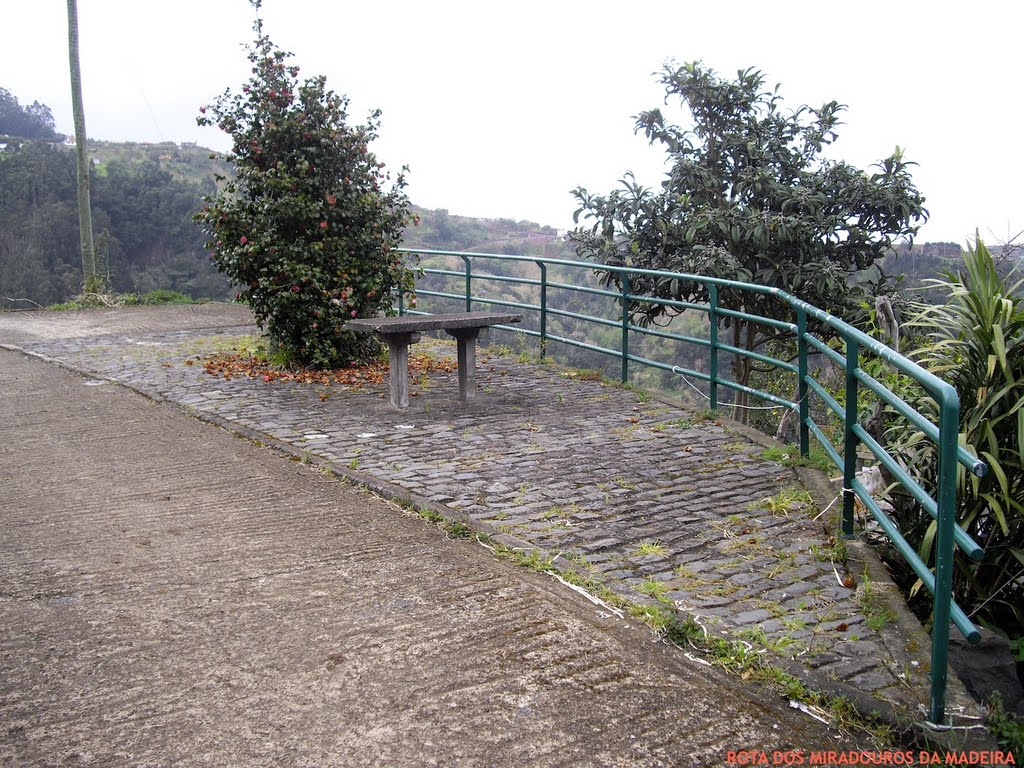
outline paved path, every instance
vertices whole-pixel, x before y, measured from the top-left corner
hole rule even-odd
[[[854,546],[855,589],[842,586],[836,573],[846,576],[835,542],[814,505],[799,502],[802,479],[794,470],[762,459],[764,445],[742,429],[547,366],[528,366],[512,358],[483,357],[479,374],[481,397],[468,408],[457,401],[455,374],[430,374],[404,413],[389,408],[385,384],[357,389],[233,378],[229,382],[203,373],[202,357],[236,344],[249,319],[240,308],[199,307],[73,316],[68,322],[42,312],[0,316],[0,336],[28,351],[130,386],[254,437],[286,447],[391,494],[466,520],[509,545],[537,549],[558,564],[582,571],[635,601],[670,603],[714,632],[744,639],[816,685],[846,693],[869,709],[891,707],[917,718],[927,697],[928,639],[904,610],[874,560]]]
[[[788,706],[777,695],[686,659],[638,625],[606,614],[553,580],[500,561],[471,540],[448,540],[438,529],[378,498],[109,383],[104,385],[10,351],[0,351],[0,477],[0,766],[22,766],[724,765],[728,749],[842,748],[851,741]]]

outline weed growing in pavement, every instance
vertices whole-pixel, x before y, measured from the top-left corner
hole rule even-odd
[[[554,558],[542,556],[539,550],[532,549],[527,553],[520,550],[512,549],[508,549],[507,552],[509,557],[518,565],[534,571],[542,572],[546,572],[551,569]]]
[[[636,395],[639,403],[643,404],[648,401],[650,396],[649,393],[637,386],[627,382],[618,384],[619,388],[631,392]]]
[[[570,553],[565,555],[565,558],[569,561],[575,564],[583,567],[587,569],[592,569],[593,565],[589,561],[586,555],[582,554]]]
[[[433,510],[426,508],[422,508],[415,510],[420,517],[428,522],[435,524],[443,523],[445,520],[444,516]]]
[[[782,618],[783,626],[792,631],[800,631],[808,628],[809,623],[806,619],[790,616]]]
[[[576,369],[562,372],[562,376],[573,381],[596,382],[604,383],[606,380],[604,376],[601,372],[595,370],[581,369]]]
[[[763,499],[750,505],[750,509],[765,509],[775,516],[787,516],[791,513],[810,506],[813,502],[811,495],[806,489],[791,487],[787,487],[774,496]]]
[[[517,488],[517,493],[512,502],[516,505],[522,505],[525,501],[529,491],[529,485],[525,483],[521,483]]]
[[[444,526],[446,533],[453,538],[467,538],[471,536],[473,532],[471,528],[464,522],[460,521],[454,521],[456,522],[451,522]]]
[[[686,587],[691,588],[711,584],[710,580],[702,578],[688,566],[680,564],[674,568],[674,574],[679,579],[684,580]]]
[[[483,355],[492,355],[498,357],[507,357],[512,354],[512,350],[510,346],[499,344],[490,344],[480,350]]]
[[[890,607],[883,602],[879,588],[873,584],[865,573],[862,577],[860,586],[857,591],[857,599],[860,610],[864,616],[867,626],[876,631],[880,630],[885,626],[896,621],[897,617]]]
[[[647,578],[638,588],[639,591],[657,599],[664,598],[668,590],[668,586],[664,582],[651,578]]]
[[[653,542],[641,542],[635,549],[633,554],[637,556],[655,555],[661,557],[667,556],[667,548],[661,542],[655,541]]]
[[[418,516],[425,521],[443,530],[449,538],[464,539],[473,536],[475,531],[464,521],[450,521],[442,514],[434,510],[424,507],[417,507],[409,502],[399,502],[399,505],[408,511]],[[488,538],[483,534],[476,534],[478,540],[484,541]]]
[[[820,562],[831,562],[835,564],[846,564],[849,554],[845,540],[841,537],[834,537],[829,539],[829,546],[824,547],[816,544],[811,544],[809,550],[811,555]]]
[[[798,466],[811,468],[827,474],[834,470],[835,466],[826,452],[819,446],[811,446],[808,457],[801,456],[798,446],[791,444],[770,446],[761,451],[760,459],[786,466]]]

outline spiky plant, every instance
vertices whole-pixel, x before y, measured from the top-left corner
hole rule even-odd
[[[961,527],[987,550],[984,560],[976,564],[958,552],[953,592],[958,601],[984,621],[1002,629],[1013,639],[1024,635],[1024,312],[1023,279],[1014,280],[1014,271],[1002,277],[988,249],[980,239],[963,254],[963,268],[929,282],[948,296],[945,305],[920,305],[910,325],[926,334],[927,343],[911,354],[923,367],[954,385],[961,398],[960,442],[987,463],[990,471],[982,479],[959,470],[957,519]],[[894,451],[923,487],[935,487],[936,447],[919,432],[895,429],[890,435]],[[920,556],[929,562],[936,524],[919,508],[910,514],[916,514]],[[924,415],[937,418],[937,403],[922,393],[911,403]]]

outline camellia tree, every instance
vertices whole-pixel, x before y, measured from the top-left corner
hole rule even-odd
[[[347,121],[348,100],[327,89],[324,76],[298,81],[299,67],[288,65],[290,54],[277,49],[264,33],[259,17],[253,25],[258,37],[249,52],[253,75],[237,94],[227,90],[212,104],[200,110],[199,125],[216,125],[233,137],[233,147],[224,159],[234,167],[234,177],[219,177],[220,193],[208,198],[196,218],[210,235],[211,260],[241,289],[237,298],[249,304],[261,326],[267,330],[276,355],[291,365],[333,368],[377,355],[376,341],[344,330],[347,320],[390,312],[393,289],[411,290],[413,275],[395,249],[410,215],[403,171],[393,180],[368,147],[379,127],[379,111],[372,112],[366,125],[350,126]]]
[[[724,80],[698,62],[665,67],[660,78],[669,98],[678,97],[692,115],[692,130],[669,124],[658,108],[638,115],[635,129],[666,148],[670,168],[659,192],[644,188],[628,173],[620,188],[607,195],[593,195],[581,187],[573,192],[579,203],[574,221],[591,220],[592,226],[580,226],[569,235],[579,255],[609,265],[698,274],[778,287],[811,303],[851,318],[865,303],[866,294],[885,289],[886,277],[876,274],[873,281],[852,281],[853,274],[866,270],[897,241],[911,238],[928,215],[899,148],[870,173],[822,156],[824,148],[835,140],[842,106],[833,101],[817,109],[804,105],[792,111],[783,109],[778,89],[766,90],[762,73],[750,69],[739,72],[735,81]],[[634,276],[629,290],[684,301],[704,301],[708,297],[702,285],[680,280]],[[737,291],[721,291],[720,302],[726,308],[791,320],[791,314],[769,296]],[[734,346],[753,350],[773,339],[770,329],[731,319]],[[651,302],[633,301],[628,309],[634,322],[643,325],[667,320],[676,310]],[[734,357],[735,378],[745,385],[753,368],[748,357]],[[619,283],[616,273],[605,273],[609,282]]]

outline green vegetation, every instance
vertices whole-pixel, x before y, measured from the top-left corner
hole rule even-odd
[[[809,492],[803,488],[787,487],[774,496],[763,499],[753,504],[751,508],[762,508],[777,516],[788,516],[790,513],[809,506],[813,501]]]
[[[714,72],[698,62],[664,67],[661,78],[668,98],[677,97],[693,118],[692,130],[669,124],[658,108],[638,115],[635,130],[665,147],[671,169],[658,192],[641,187],[630,173],[608,196],[593,195],[581,187],[574,192],[579,204],[574,218],[593,220],[593,226],[576,228],[570,235],[580,256],[611,266],[627,266],[707,275],[777,287],[847,318],[859,312],[861,296],[885,286],[850,284],[850,274],[867,269],[897,241],[914,235],[927,214],[899,147],[870,174],[848,164],[823,158],[824,148],[835,140],[843,107],[834,101],[817,108],[783,109],[778,89],[765,89],[763,73],[750,69],[739,72],[735,81],[721,79]],[[686,302],[708,301],[708,289],[696,283],[635,275],[630,278],[630,292]],[[770,295],[722,289],[719,302],[729,309],[791,321],[791,312]],[[733,318],[725,324],[731,332],[733,346],[756,350],[774,339],[771,329]],[[645,326],[679,311],[658,303],[634,299],[627,308],[634,323]],[[751,358],[733,356],[734,380],[746,385],[754,366]],[[621,289],[619,275],[607,271],[605,281]],[[745,393],[739,392],[737,404],[745,404]]]
[[[831,562],[834,564],[845,564],[849,557],[848,548],[844,539],[840,536],[831,537],[828,548],[812,544],[810,548],[810,553],[817,560],[821,562]]]
[[[640,592],[660,600],[665,597],[669,586],[665,583],[655,579],[650,578],[642,582],[638,589]]]
[[[16,137],[30,140],[35,139],[47,141],[62,141],[64,136],[56,132],[54,119],[49,107],[36,101],[29,105],[22,107],[17,97],[4,88],[0,88],[0,137]]]
[[[858,588],[857,595],[859,607],[865,618],[867,626],[876,631],[896,621],[897,616],[884,602],[881,598],[879,587],[873,584],[865,573],[861,578],[861,582]]]
[[[164,169],[171,162],[160,158],[179,157],[183,163],[208,150],[180,150],[171,145],[116,145],[90,141],[90,154],[94,160],[91,193],[99,277],[112,294],[144,294],[159,289],[171,290],[196,298],[226,299],[230,284],[210,266],[201,230],[190,221],[204,194],[214,189],[197,177],[181,178]],[[19,308],[63,302],[82,293],[82,268],[79,245],[74,153],[71,148],[42,142],[9,143],[0,156],[0,308]]]
[[[660,542],[641,542],[636,548],[634,552],[637,556],[655,555],[661,557],[667,556],[667,548]]]
[[[465,522],[459,521],[450,522],[446,527],[446,531],[449,536],[453,538],[468,538],[472,535],[473,531]]]
[[[946,293],[945,304],[921,306],[910,326],[927,331],[926,343],[910,355],[926,368],[953,385],[961,396],[960,442],[989,465],[989,473],[981,479],[958,469],[957,522],[987,550],[984,561],[976,563],[955,551],[954,595],[970,615],[975,608],[981,620],[999,628],[1014,640],[1024,635],[1024,407],[1024,280],[1001,276],[988,249],[980,239],[963,256],[962,269],[932,283]],[[890,428],[890,449],[923,487],[936,487],[936,446],[919,432],[897,426]],[[936,524],[920,507],[901,495],[893,494],[898,522],[927,563],[932,559]],[[934,422],[938,415],[936,402],[922,393],[907,393],[910,404]]]
[[[216,125],[230,136],[234,145],[224,159],[235,169],[233,178],[222,177],[223,187],[211,197],[196,216],[207,232],[215,266],[241,288],[238,298],[249,304],[260,326],[267,329],[273,346],[293,365],[331,368],[378,357],[379,343],[370,335],[344,332],[346,321],[390,311],[393,291],[411,291],[414,281],[403,256],[394,252],[409,216],[403,172],[392,179],[368,148],[379,130],[379,112],[372,112],[365,126],[348,125],[348,99],[327,89],[324,76],[298,81],[299,68],[286,63],[290,55],[277,48],[263,31],[261,18],[253,23],[257,38],[248,53],[253,75],[237,94],[228,91],[200,112],[199,125]]]
[[[444,531],[447,536],[454,539],[464,539],[472,537],[474,533],[473,529],[465,522],[460,520],[450,521],[441,514],[429,508],[420,508],[407,501],[399,501],[399,506]],[[481,534],[477,534],[477,539],[486,543],[487,537]]]
[[[822,716],[830,718],[840,729],[850,728],[865,733],[881,746],[893,743],[893,734],[888,727],[866,720],[858,714],[852,704],[845,697],[823,694],[809,689],[803,682],[773,664],[749,644],[740,640],[710,635],[703,627],[691,618],[681,619],[670,615],[664,609],[662,622],[665,638],[682,647],[691,647],[703,652],[718,666],[747,678],[759,681],[776,689],[784,696],[818,711]],[[753,640],[758,640],[763,633],[752,629]]]
[[[154,290],[141,295],[133,294],[83,294],[69,301],[51,305],[48,309],[56,311],[78,310],[117,306],[149,306],[175,304],[192,304],[197,303],[193,298],[175,291],[165,290]]]
[[[204,245],[207,237],[192,219],[201,206],[203,196],[216,193],[216,177],[230,175],[231,167],[207,148],[170,142],[151,144],[89,140],[88,145],[92,166],[91,191],[99,275],[113,295],[142,294],[158,289],[170,289],[197,299],[225,300],[235,295],[227,278],[217,272]],[[46,306],[69,300],[81,293],[82,273],[78,235],[74,148],[41,141],[0,139],[0,183],[0,309]],[[553,230],[530,222],[475,219],[411,206],[410,213],[421,222],[405,229],[405,246],[426,245],[419,236],[442,219],[455,240],[431,244],[439,248],[454,248],[464,241],[474,251],[513,250],[520,253],[530,252],[536,243],[557,243]]]
[[[764,460],[780,464],[784,466],[802,466],[812,468],[826,474],[834,471],[835,467],[828,455],[821,447],[816,444],[811,445],[808,457],[802,456],[798,446],[793,444],[766,447],[759,456]]]
[[[1011,750],[1018,760],[1024,755],[1024,718],[1005,711],[998,701],[987,716],[986,725],[989,731],[998,741],[1000,747]]]

